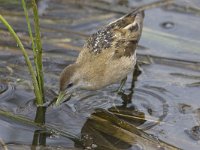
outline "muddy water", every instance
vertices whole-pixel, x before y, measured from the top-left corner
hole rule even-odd
[[[44,142],[38,142],[42,145],[46,145],[46,149],[84,149],[116,149],[176,149],[175,147],[183,149],[191,149],[198,150],[200,146],[200,105],[199,101],[200,93],[200,32],[197,28],[200,26],[199,9],[200,4],[195,0],[190,2],[186,1],[184,3],[177,1],[177,3],[166,8],[147,11],[145,20],[144,31],[138,49],[138,62],[141,70],[129,75],[123,91],[119,96],[115,91],[120,84],[115,84],[98,91],[77,91],[69,101],[56,108],[51,106],[46,109],[45,122],[53,128],[70,132],[82,138],[84,144],[81,146],[72,140],[53,130],[50,132],[35,126],[23,122],[4,115],[0,115],[0,145],[1,149],[29,149],[33,145],[38,145],[36,137],[43,135]],[[41,19],[41,25],[44,53],[44,66],[46,93],[46,98],[49,102],[54,99],[58,90],[58,84],[59,74],[63,68],[69,64],[74,62],[86,38],[92,33],[102,26],[119,17],[132,6],[144,3],[143,1],[123,1],[123,3],[114,1],[96,1],[92,3],[87,0],[81,2],[77,0],[60,1],[52,0],[44,0],[39,2],[39,11]],[[29,74],[20,51],[3,25],[0,25],[0,110],[27,117],[28,118],[34,120],[36,113],[36,108],[33,101],[34,97]],[[14,1],[8,1],[1,4],[0,12],[9,22],[15,29],[30,53],[31,44],[28,39],[28,35],[22,10],[20,4]],[[132,127],[131,129],[113,122],[113,118]],[[136,125],[140,131],[136,132],[132,131]],[[112,119],[105,120],[106,116],[111,116]]]

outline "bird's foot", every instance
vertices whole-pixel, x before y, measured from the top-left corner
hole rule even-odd
[[[120,86],[119,88],[112,91],[110,92],[113,93],[118,93],[116,94],[121,95],[126,91],[123,89],[124,88]]]
[[[122,79],[119,87],[116,92],[120,95],[123,93],[124,93],[124,92],[123,88],[127,80],[127,77],[123,78],[125,79]]]

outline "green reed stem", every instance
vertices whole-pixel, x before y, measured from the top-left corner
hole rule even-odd
[[[44,101],[44,83],[43,72],[42,55],[42,47],[40,31],[39,21],[37,5],[35,1],[35,0],[30,1],[32,2],[32,9],[33,9],[34,23],[35,35],[36,55],[37,53],[36,60],[37,58],[36,62],[37,62],[36,66],[37,78],[40,90],[42,94],[43,98]]]
[[[37,56],[38,58],[37,54],[38,56],[36,49],[36,47],[32,32],[30,21],[28,14],[27,8],[26,4],[24,0],[22,0],[22,6],[24,10],[24,13],[25,15],[28,28],[29,35],[32,43],[32,48],[34,56],[34,62],[36,70],[37,78],[36,78],[38,82],[40,90],[40,94],[44,99],[43,92],[44,91],[40,89],[43,89],[43,86],[41,84],[40,76],[42,76],[44,75],[41,75],[39,69],[40,71],[38,61]],[[37,104],[41,104],[39,102],[38,103],[36,99]],[[43,98],[43,102],[44,104],[44,100]]]
[[[25,15],[28,28],[29,35],[32,43],[32,48],[34,55],[34,62],[36,66],[36,70],[37,69],[37,65],[36,62],[37,64],[36,58],[37,54],[36,51],[35,44],[33,36],[31,27],[29,18],[27,9],[26,4],[24,0],[22,0],[22,6],[24,10],[24,13]]]
[[[26,4],[24,0],[22,0],[22,6],[24,10],[24,13],[25,15],[28,28],[29,35],[32,43],[32,49],[34,53],[34,59],[36,56],[36,52],[34,40],[31,27],[29,18],[27,9]]]
[[[36,77],[33,67],[27,53],[21,41],[13,29],[9,24],[4,18],[1,14],[0,17],[0,21],[6,26],[10,33],[14,38],[15,39],[17,44],[20,48],[24,56],[26,62],[28,66],[29,71],[31,75],[34,88],[34,90],[37,101],[38,104],[41,105],[43,104],[43,98],[41,94],[40,95],[40,91]]]

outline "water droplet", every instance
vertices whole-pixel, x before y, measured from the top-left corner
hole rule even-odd
[[[163,28],[168,29],[172,29],[173,28],[175,24],[173,22],[167,21],[165,23],[164,21],[161,25]]]
[[[179,112],[183,114],[187,114],[192,113],[193,109],[191,105],[186,104],[182,103],[179,103],[178,106]]]
[[[192,127],[192,128],[188,130],[189,129],[185,130],[185,132],[190,138],[191,138],[196,141],[199,141],[200,139],[200,126],[196,126]]]
[[[16,81],[18,82],[23,81],[19,78],[17,78]]]

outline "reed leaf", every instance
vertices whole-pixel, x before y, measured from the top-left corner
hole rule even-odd
[[[6,26],[10,33],[14,38],[17,44],[21,50],[25,59],[27,65],[30,73],[31,75],[32,81],[34,88],[35,95],[39,105],[42,105],[43,103],[43,99],[41,94],[40,93],[40,88],[39,88],[35,73],[33,67],[26,51],[21,41],[14,30],[10,25],[4,18],[1,14],[0,16],[0,21]]]
[[[42,55],[42,45],[40,31],[39,21],[37,5],[35,1],[36,0],[33,0],[31,1],[32,5],[34,21],[35,37],[36,53],[37,57],[36,55],[37,62],[36,66],[37,78],[40,90],[42,94],[43,98],[44,101],[44,81],[43,72]]]

